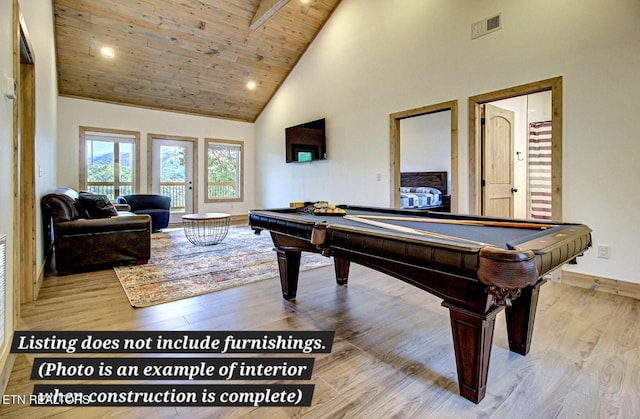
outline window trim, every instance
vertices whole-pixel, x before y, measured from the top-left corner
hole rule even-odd
[[[133,183],[133,192],[136,193],[140,190],[140,131],[132,131],[103,128],[80,126],[79,129],[79,190],[88,190],[87,181],[86,148],[86,133],[96,133],[109,135],[111,134],[134,137],[134,156],[135,160],[134,164]]]
[[[244,201],[244,170],[245,162],[244,141],[238,140],[229,140],[221,139],[205,138],[204,167],[205,172],[204,191],[204,199],[206,203],[233,202],[240,202]],[[239,185],[239,194],[237,198],[210,198],[208,194],[208,171],[209,167],[208,162],[208,152],[210,144],[231,144],[239,146],[240,150],[240,162]]]

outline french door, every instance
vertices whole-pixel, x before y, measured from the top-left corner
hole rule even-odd
[[[181,216],[196,212],[195,195],[196,188],[194,148],[197,143],[191,139],[179,139],[172,137],[150,136],[151,142],[151,169],[150,173],[151,193],[171,196],[171,205],[170,224],[181,223]]]

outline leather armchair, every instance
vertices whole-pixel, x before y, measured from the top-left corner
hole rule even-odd
[[[170,214],[171,202],[171,198],[168,196],[152,194],[134,194],[130,195],[119,196],[116,201],[119,204],[128,204],[132,213],[139,214],[146,214],[150,216],[152,220],[152,231],[156,232],[163,228],[168,227]]]

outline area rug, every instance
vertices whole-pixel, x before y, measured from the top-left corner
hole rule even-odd
[[[231,226],[227,236],[221,243],[210,246],[196,246],[187,240],[183,231],[178,229],[151,234],[151,257],[148,264],[133,266],[115,266],[114,270],[130,302],[133,307],[146,307],[217,291],[279,276],[277,261],[270,235],[265,231],[260,235],[256,235],[248,226]],[[302,252],[301,271],[328,265],[332,262],[329,258],[316,254]],[[279,280],[273,285],[280,287]]]

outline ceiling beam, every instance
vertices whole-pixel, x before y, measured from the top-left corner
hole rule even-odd
[[[291,0],[262,0],[251,22],[250,27],[253,30],[255,30],[262,26],[268,20],[272,17],[283,7]]]

